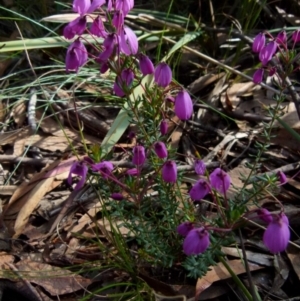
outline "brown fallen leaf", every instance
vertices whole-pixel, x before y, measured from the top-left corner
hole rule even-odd
[[[54,267],[48,264],[26,260],[24,260],[19,262],[15,265],[18,270],[18,274],[22,275],[25,279],[42,287],[51,295],[54,296],[67,294],[75,292],[90,285],[92,281],[81,276],[73,273],[65,269],[61,269],[57,267]]]
[[[231,276],[230,274],[227,270],[222,263],[219,263],[215,266],[211,266],[210,269],[204,277],[198,279],[196,286],[196,291],[195,300],[199,300],[198,299],[201,293],[209,287],[215,282],[221,280],[227,279],[232,277]],[[235,274],[238,275],[246,272],[245,267],[242,261],[240,259],[238,260],[233,260],[227,261],[227,263]],[[256,264],[248,263],[250,271],[258,270],[264,268]]]

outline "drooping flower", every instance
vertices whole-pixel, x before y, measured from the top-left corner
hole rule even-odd
[[[152,74],[154,71],[154,66],[152,62],[149,57],[143,54],[141,54],[138,56],[139,60],[139,66],[141,71],[144,76],[150,74]]]
[[[141,165],[145,162],[146,158],[145,149],[143,146],[139,145],[133,148],[133,156],[132,160],[133,164],[137,165]]]
[[[127,175],[134,176],[138,176],[139,174],[139,170],[136,168],[130,168],[132,169],[128,169],[126,172]]]
[[[257,69],[253,75],[253,82],[256,84],[260,84],[262,82],[264,73],[264,69],[260,68],[261,69]]]
[[[193,112],[193,103],[189,94],[187,91],[183,90],[178,93],[175,99],[175,108],[174,110],[177,117],[182,120],[187,120],[192,116]]]
[[[124,86],[127,89],[129,89],[134,79],[134,75],[133,71],[129,68],[126,69],[122,70],[121,75],[116,77],[116,81],[115,81],[113,89],[116,95],[120,97],[122,97],[125,95],[125,91],[123,89]]]
[[[208,184],[205,180],[201,179],[200,179],[193,185],[189,193],[190,196],[193,201],[201,200],[202,199],[210,192],[210,188]]]
[[[77,39],[68,47],[66,57],[66,72],[69,72],[70,70],[74,70],[78,72],[79,67],[83,66],[87,61],[88,57],[87,51],[83,43],[78,39]]]
[[[110,197],[115,200],[123,200],[124,198],[124,196],[120,193],[115,193],[117,192],[113,193],[112,193]]]
[[[171,69],[165,62],[161,62],[156,66],[154,74],[154,79],[158,86],[165,87],[166,87],[171,83],[172,79],[172,73]]]
[[[273,217],[273,219],[269,224],[263,235],[263,241],[266,247],[273,253],[278,253],[283,251],[287,248],[290,237],[289,221],[288,220],[287,216],[283,213]]]
[[[293,32],[292,36],[292,40],[296,43],[300,42],[300,30],[297,30]]]
[[[107,36],[103,41],[103,45],[105,49],[99,55],[96,60],[98,63],[102,63],[107,62],[108,58],[109,59],[113,52],[114,51],[117,40],[116,34],[112,33],[108,35]]]
[[[177,228],[177,233],[184,237],[188,235],[188,234],[194,227],[192,222],[184,222],[180,224]]]
[[[154,148],[156,155],[160,158],[166,158],[168,155],[168,151],[165,144],[162,142],[157,142],[154,144]]]
[[[272,215],[268,210],[264,208],[261,208],[257,210],[257,216],[263,221],[269,224],[269,223],[273,221],[273,219]]]
[[[104,179],[108,179],[111,174],[111,173],[113,169],[114,168],[112,163],[109,161],[102,161],[102,162],[95,164],[92,165],[92,170],[95,171],[99,171],[102,175]]]
[[[252,46],[252,51],[256,53],[259,53],[265,45],[265,35],[262,33],[260,33],[254,38]]]
[[[271,41],[271,42],[267,44],[267,45],[263,47],[259,53],[259,58],[262,63],[264,66],[271,60],[273,56],[276,52],[277,48],[277,43],[275,41]]]
[[[119,42],[120,46],[120,51],[125,54],[128,55],[136,54],[138,51],[138,42],[136,34],[130,28],[125,26],[123,31],[121,29]]]
[[[177,167],[175,161],[166,161],[162,168],[162,178],[165,182],[170,183],[175,183],[177,179]]]
[[[210,175],[210,183],[212,187],[222,194],[225,194],[228,189],[229,189],[231,180],[230,177],[226,172],[219,168],[216,168]]]
[[[206,170],[206,166],[204,162],[205,161],[199,160],[201,159],[196,159],[194,163],[194,167],[196,174],[200,175],[204,175],[204,174]]]
[[[101,16],[98,16],[93,22],[90,29],[90,33],[98,37],[106,38],[108,34],[104,26]]]
[[[190,255],[197,255],[205,252],[209,246],[210,244],[209,234],[207,230],[203,227],[199,228],[191,229],[185,238],[183,244],[183,249],[185,254],[189,256]]]
[[[77,18],[66,25],[63,30],[63,34],[66,39],[72,39],[76,36],[74,35],[82,35],[84,32],[86,28],[86,22],[87,24],[86,17],[87,16],[83,16]]]
[[[287,183],[287,178],[285,174],[280,170],[281,171],[278,171],[277,175],[279,180],[281,184],[282,185],[283,185]]]
[[[116,28],[117,32],[117,33],[121,33],[120,32],[123,27],[124,23],[124,16],[122,11],[116,11],[114,14],[112,22],[113,26]]]
[[[162,136],[166,135],[168,131],[168,124],[166,120],[162,120],[160,124],[160,131]]]
[[[73,3],[73,11],[78,13],[81,15],[83,15],[87,13],[91,13],[95,11],[96,9],[104,4],[105,4],[105,0],[93,0],[91,3],[91,0],[74,0]]]
[[[117,10],[121,10],[123,12],[124,16],[126,16],[130,10],[134,7],[134,0],[116,0],[115,3],[115,9]]]
[[[287,40],[287,36],[286,31],[281,31],[277,36],[275,40],[278,43],[276,44],[282,45],[286,45]]]
[[[70,170],[67,181],[69,185],[72,185],[72,175],[76,175],[80,177],[80,179],[74,188],[75,191],[77,191],[81,189],[84,185],[86,180],[88,169],[88,168],[84,162],[77,162],[77,161],[73,163],[70,169]]]

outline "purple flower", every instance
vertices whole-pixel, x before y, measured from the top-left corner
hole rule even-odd
[[[229,189],[230,183],[231,182],[230,177],[226,172],[219,168],[216,168],[210,175],[210,183],[212,187],[222,194],[225,194],[228,189]]]
[[[120,193],[112,193],[110,197],[115,200],[123,200],[124,198],[124,196]]]
[[[70,170],[67,180],[68,184],[71,185],[72,185],[72,174],[74,174],[80,177],[82,178],[78,181],[78,182],[74,188],[75,191],[77,191],[81,189],[84,185],[86,180],[88,169],[88,167],[82,162],[74,162],[71,167]]]
[[[130,10],[134,7],[134,0],[116,0],[115,5],[115,9],[117,10],[121,10],[123,12],[124,16],[126,16]]]
[[[139,175],[139,170],[136,168],[131,168],[133,169],[128,169],[126,172],[126,174],[131,176],[135,176]]]
[[[170,183],[175,183],[177,179],[177,167],[175,161],[166,161],[162,168],[162,178],[165,182]]]
[[[281,31],[277,36],[275,40],[277,44],[282,45],[286,45],[287,40],[287,36],[286,31]]]
[[[162,159],[162,158],[166,158],[168,156],[168,152],[166,147],[164,143],[162,142],[156,142],[154,145],[154,149],[157,156]]]
[[[90,33],[93,35],[98,36],[96,37],[101,37],[105,39],[107,36],[108,35],[105,28],[101,17],[99,15],[93,22],[90,29]]]
[[[134,79],[134,74],[132,70],[128,68],[128,69],[123,69],[120,76],[117,76],[116,81],[115,81],[113,90],[117,96],[121,97],[125,96],[125,92],[127,92],[123,90],[123,86],[124,87],[127,89],[129,89]]]
[[[283,185],[287,183],[287,178],[285,174],[280,170],[281,171],[278,171],[277,175],[279,180],[281,184],[282,185]]]
[[[260,84],[262,82],[264,73],[264,69],[260,68],[261,69],[257,69],[253,75],[253,82],[256,84]]]
[[[259,53],[265,45],[265,35],[262,33],[260,33],[254,38],[252,46],[252,51],[256,53]]]
[[[107,61],[113,53],[115,45],[117,41],[117,38],[115,34],[113,33],[108,35],[107,36],[103,41],[103,45],[105,49],[104,51],[100,53],[96,60],[98,63],[102,63]]]
[[[209,247],[210,243],[209,234],[207,230],[205,228],[201,227],[202,228],[197,228],[193,229],[189,232],[184,240],[183,245],[183,249],[185,254],[189,256],[190,255],[197,255],[205,252],[208,247]]]
[[[259,53],[259,58],[262,63],[264,66],[271,60],[273,56],[276,52],[277,48],[277,43],[273,41],[267,44],[267,45],[263,47]]]
[[[188,235],[188,234],[194,227],[192,222],[184,222],[180,224],[177,228],[177,233],[184,237]]]
[[[82,35],[85,30],[87,21],[86,20],[86,16],[82,16],[84,17],[79,17],[74,20],[64,27],[63,34],[66,39],[72,39],[76,36],[74,35]]]
[[[86,49],[83,43],[78,39],[77,39],[68,47],[66,57],[66,72],[69,72],[69,70],[74,70],[78,72],[79,67],[83,66],[86,62],[88,58],[87,50]]]
[[[193,201],[201,200],[202,199],[210,192],[210,188],[208,184],[205,180],[201,179],[195,183],[192,187],[189,193],[190,196]]]
[[[81,15],[83,15],[87,13],[91,13],[95,11],[98,7],[102,6],[105,2],[105,0],[93,0],[91,4],[91,0],[74,0],[73,3],[73,11],[78,13]]]
[[[93,171],[97,171],[101,172],[102,175],[104,179],[108,179],[111,174],[111,173],[113,169],[114,168],[112,163],[108,161],[102,161],[102,162],[92,165],[92,169]]]
[[[124,22],[124,16],[122,11],[116,11],[114,14],[112,22],[113,26],[116,28],[118,33],[120,33],[121,29],[123,28]]]
[[[127,55],[136,54],[138,51],[138,41],[136,36],[134,32],[128,27],[124,27],[124,30],[121,30],[120,37],[120,48],[121,52]]]
[[[269,223],[273,221],[273,219],[272,215],[268,210],[264,208],[261,208],[257,210],[257,216],[263,221],[269,224]]]
[[[300,42],[300,30],[297,30],[293,32],[292,36],[292,40],[296,43]]]
[[[139,60],[139,66],[141,71],[144,76],[150,74],[152,74],[154,71],[154,67],[152,62],[149,57],[143,54],[141,54],[138,56]]]
[[[160,131],[162,136],[166,135],[168,131],[168,122],[166,120],[162,120],[160,124]]]
[[[277,69],[275,66],[273,66],[268,70],[269,72],[269,76],[272,76],[276,73]]]
[[[133,148],[133,158],[132,160],[133,164],[138,165],[142,165],[145,161],[146,160],[145,149],[143,146],[139,145]]]
[[[170,68],[165,62],[161,62],[156,66],[154,74],[154,79],[158,86],[164,87],[164,88],[168,86],[171,82],[172,78],[172,72]]]
[[[175,99],[175,113],[178,118],[182,120],[187,120],[192,116],[193,110],[193,104],[190,96],[189,93],[184,90],[178,93]]]
[[[269,224],[263,235],[263,241],[266,247],[273,253],[277,253],[281,252],[285,250],[288,244],[290,237],[289,223],[288,219],[284,213],[282,213],[279,215],[274,217],[272,221]]]
[[[197,159],[196,158],[194,165],[195,172],[199,175],[204,175],[204,174],[206,170],[206,166],[204,162],[204,161]]]

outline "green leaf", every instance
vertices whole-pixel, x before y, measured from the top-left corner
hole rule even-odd
[[[130,108],[128,103],[124,104],[124,109],[121,109],[119,113],[105,137],[101,144],[102,154],[102,158],[110,152],[111,150],[119,140],[126,130],[130,123],[130,119],[127,112]],[[130,96],[130,100],[133,104],[139,97],[142,97],[145,91],[142,87],[148,86],[149,88],[153,83],[153,75],[148,75],[142,80],[141,84],[136,87]]]

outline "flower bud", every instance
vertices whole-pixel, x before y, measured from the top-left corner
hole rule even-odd
[[[282,186],[283,185],[287,183],[287,178],[285,174],[281,171],[278,171],[277,175],[280,182]]]
[[[154,145],[154,149],[157,156],[162,159],[162,158],[166,158],[168,156],[168,152],[166,147],[164,143],[162,142],[156,142]]]
[[[197,159],[196,158],[194,165],[194,167],[196,174],[200,175],[204,175],[206,169],[206,165],[205,165],[204,161]]]
[[[162,136],[166,135],[168,131],[168,122],[166,120],[162,120],[160,124],[160,131]]]
[[[177,167],[175,161],[166,161],[162,168],[162,178],[165,182],[170,183],[175,183],[177,179]]]
[[[123,200],[124,198],[122,194],[120,193],[115,193],[117,192],[113,193],[112,193],[110,197],[115,200]]]
[[[264,73],[264,69],[260,68],[261,69],[257,69],[253,75],[253,82],[256,84],[260,84],[262,82]]]
[[[209,247],[210,243],[209,234],[207,230],[205,228],[201,227],[202,228],[197,228],[193,229],[189,232],[184,240],[183,245],[183,249],[185,254],[188,255],[197,255],[205,252],[208,247]]]
[[[145,161],[146,160],[145,149],[143,146],[138,145],[133,148],[133,158],[132,160],[133,164],[138,165],[142,165]]]
[[[257,216],[263,221],[269,224],[269,223],[273,221],[273,218],[271,214],[268,210],[264,208],[261,208],[257,210]]]
[[[171,82],[172,78],[172,72],[170,68],[165,62],[161,62],[156,66],[154,74],[154,79],[158,86],[164,87],[164,88],[168,86]]]
[[[272,41],[271,42],[267,44],[267,45],[263,47],[259,53],[259,58],[262,63],[264,66],[271,60],[273,56],[276,52],[277,48],[277,46],[276,42]]]
[[[210,192],[210,188],[208,184],[205,180],[201,179],[195,183],[192,187],[189,193],[190,196],[193,201],[201,200],[202,199]]]
[[[139,57],[139,66],[141,71],[144,76],[150,74],[152,74],[154,71],[154,67],[152,62],[149,57],[143,54],[140,54]]]
[[[292,36],[292,40],[296,43],[300,42],[300,30],[297,30],[293,32]]]
[[[180,91],[176,97],[175,100],[175,113],[178,118],[182,120],[187,120],[192,116],[193,112],[193,104],[190,96],[188,92],[184,91]]]
[[[112,163],[108,161],[102,161],[102,162],[95,164],[92,165],[92,170],[95,171],[99,171],[102,175],[104,179],[108,179],[111,174],[111,173],[113,169],[114,168]]]
[[[222,194],[225,194],[228,189],[229,189],[231,180],[230,181],[230,177],[226,172],[219,168],[216,168],[210,175],[210,183],[212,187]]]
[[[259,53],[265,45],[265,35],[263,33],[259,33],[254,39],[252,46],[252,51],[256,53]]]
[[[286,45],[287,40],[287,36],[286,31],[281,31],[277,36],[275,40],[278,43],[276,44],[282,45]]]

